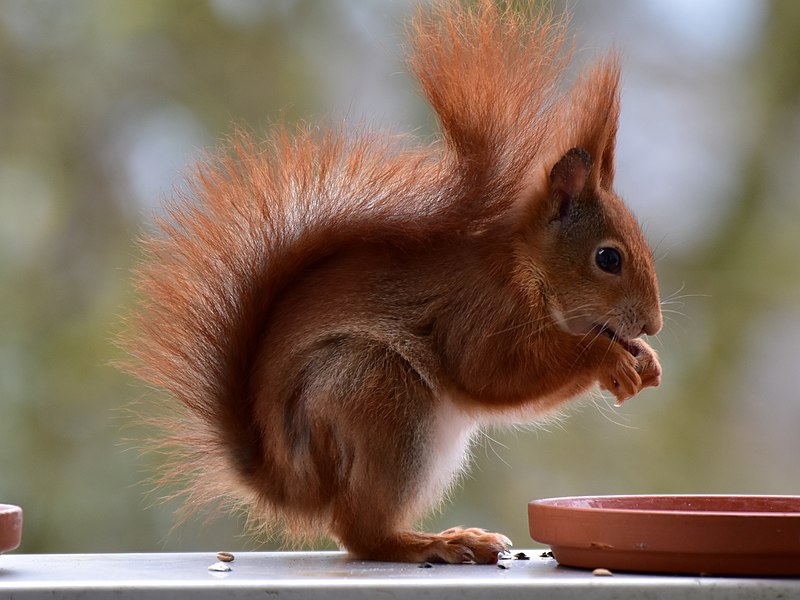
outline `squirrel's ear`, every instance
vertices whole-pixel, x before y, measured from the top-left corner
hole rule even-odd
[[[557,216],[560,220],[567,216],[573,201],[580,195],[584,188],[592,165],[592,159],[588,152],[582,148],[574,147],[567,151],[554,166],[550,173],[550,188],[551,196],[556,203],[557,209]]]

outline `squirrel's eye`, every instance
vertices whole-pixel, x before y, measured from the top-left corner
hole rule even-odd
[[[597,250],[595,257],[596,264],[603,271],[613,274],[618,274],[621,272],[622,264],[622,257],[617,249],[609,247],[602,247]]]

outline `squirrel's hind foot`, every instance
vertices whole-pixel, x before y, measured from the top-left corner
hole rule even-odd
[[[432,542],[431,547],[441,558],[439,562],[456,563],[470,562],[480,564],[496,564],[500,554],[512,546],[511,540],[503,534],[488,532],[479,528],[466,528],[454,527],[432,536],[436,541]],[[450,560],[446,557],[458,557],[459,553],[466,554],[467,558],[463,560]],[[437,558],[432,556],[429,561],[436,562]]]
[[[452,528],[438,534],[414,532],[405,532],[399,533],[355,554],[363,559],[399,562],[425,562],[459,564],[467,563],[484,564],[496,564],[500,554],[512,545],[511,540],[502,534],[487,532],[478,528]]]

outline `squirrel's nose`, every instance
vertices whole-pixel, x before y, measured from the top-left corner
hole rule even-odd
[[[642,329],[640,335],[648,335],[648,336],[657,334],[661,330],[662,324],[662,316],[659,310],[657,315],[646,322]]]

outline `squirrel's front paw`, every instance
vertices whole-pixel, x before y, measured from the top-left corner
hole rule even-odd
[[[620,346],[615,345],[611,353],[611,368],[607,370],[600,376],[599,381],[601,389],[611,392],[620,404],[637,393],[642,387],[642,378],[639,372],[639,360]]]
[[[656,353],[646,342],[638,339],[629,342],[637,362],[637,370],[641,378],[641,389],[648,387],[656,387],[660,385],[662,372],[661,366]]]

